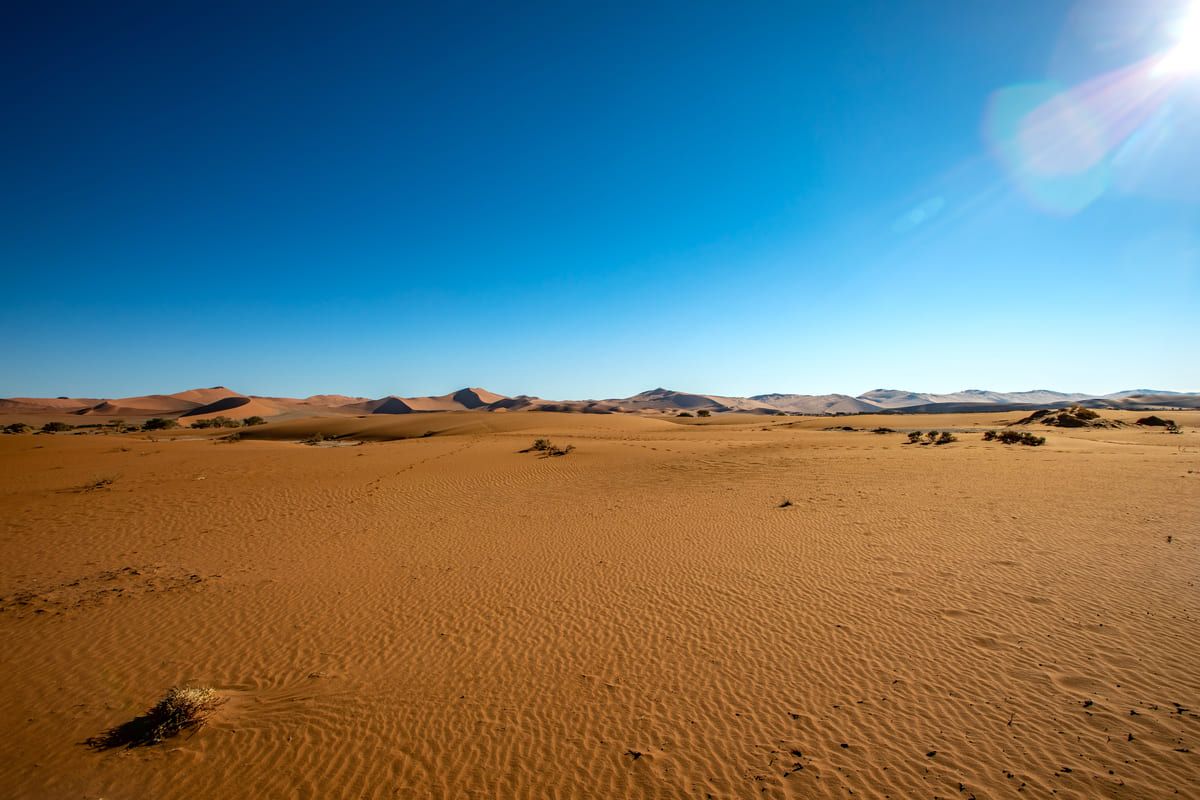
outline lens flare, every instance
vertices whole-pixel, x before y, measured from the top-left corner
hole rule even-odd
[[[1162,56],[1155,70],[1158,75],[1183,75],[1200,73],[1200,2],[1193,4],[1188,13],[1172,27],[1172,33],[1176,44]]]
[[[1010,180],[1037,208],[1053,213],[1073,214],[1090,205],[1113,185],[1114,163],[1123,152],[1128,163],[1138,152],[1144,157],[1163,147],[1146,147],[1148,139],[1136,135],[1148,129],[1172,107],[1171,100],[1200,73],[1200,0],[1196,0],[1186,13],[1166,28],[1170,35],[1170,45],[1155,54],[1070,87],[1047,82],[1008,87],[993,93],[984,118],[984,136]]]

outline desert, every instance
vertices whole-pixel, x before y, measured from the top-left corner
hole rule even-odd
[[[784,800],[1154,800],[1200,795],[1200,0],[478,2],[66,2],[5,4],[0,153],[0,800]]]
[[[0,630],[5,641],[0,782],[11,797],[746,797],[1193,796],[1199,789],[1200,667],[1196,521],[1200,518],[1200,411],[1169,411],[1182,433],[1134,424],[1141,411],[1102,410],[1116,428],[1032,427],[1047,440],[1038,448],[983,440],[1026,413],[768,416],[729,411],[703,418],[649,414],[457,411],[296,417],[240,429],[115,430],[111,427],[1,436]],[[210,687],[222,700],[201,727],[147,746],[92,748],[87,741],[140,716],[172,687]],[[948,445],[910,444],[907,432],[952,430]],[[559,458],[529,448],[538,438],[574,448]]]

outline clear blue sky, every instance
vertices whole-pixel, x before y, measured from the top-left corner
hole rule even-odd
[[[1129,388],[1200,390],[1200,75],[1155,61],[1176,46],[1181,2],[830,2],[298,4],[199,3],[23,4],[6,15],[0,167],[0,335],[5,343],[0,395],[119,396],[219,384],[254,394],[432,394],[467,385],[560,398],[617,397],[655,386],[720,393],[1051,388],[1099,393]]]

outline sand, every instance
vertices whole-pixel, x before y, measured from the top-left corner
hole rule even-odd
[[[612,415],[452,413],[294,420],[246,430],[242,442],[217,441],[226,432],[182,430],[168,434],[0,436],[0,794],[11,798],[608,797],[1199,797],[1200,778],[1200,412],[1173,412],[1185,432],[1045,429],[1041,449],[985,443],[977,431],[1018,414],[801,419],[727,415],[711,420]],[[97,752],[82,743],[142,713],[172,686],[213,686],[225,700],[203,728],[153,747]],[[830,426],[958,429],[959,442],[941,447],[907,445],[905,435],[820,430]],[[565,458],[521,453],[537,435],[578,448]],[[340,446],[299,445],[301,434],[324,427]]]

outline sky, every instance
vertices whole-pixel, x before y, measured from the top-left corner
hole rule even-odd
[[[559,3],[32,3],[9,11],[0,62],[0,277],[0,336],[5,343],[0,396],[118,397],[222,384],[247,394],[302,396],[325,391],[365,396],[441,394],[464,386],[566,399],[621,397],[654,387],[720,394],[861,392],[878,387],[924,391],[1053,389],[1098,393],[1137,388],[1200,391],[1200,13],[1183,2],[903,1]]]

